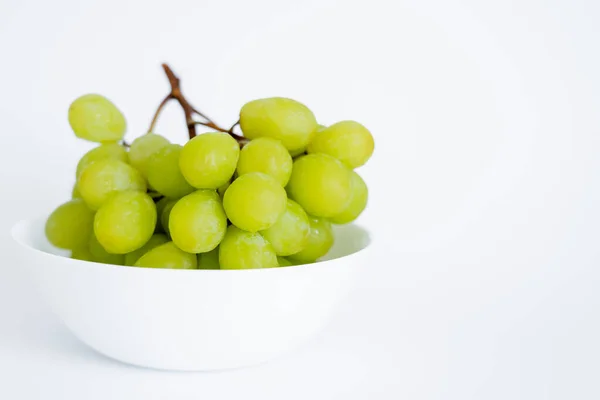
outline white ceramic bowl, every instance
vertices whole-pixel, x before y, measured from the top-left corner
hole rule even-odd
[[[336,306],[352,287],[361,266],[368,263],[367,256],[370,239],[367,230],[355,225],[336,227],[336,243],[325,261],[310,265],[258,270],[168,270],[115,266],[70,259],[49,244],[44,235],[45,217],[18,222],[12,230],[13,237],[19,245],[22,266],[27,268],[56,314],[79,339],[99,352],[121,361],[141,366],[171,370],[214,370],[240,367],[264,362],[281,354],[307,339],[323,326]]]

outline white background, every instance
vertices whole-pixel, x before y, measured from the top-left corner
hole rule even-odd
[[[600,227],[600,77],[600,3],[594,0],[448,1],[439,0],[169,1],[0,1],[0,176],[2,200],[0,211],[0,399],[229,399],[250,398],[273,399],[596,399],[600,397],[600,293]],[[234,122],[240,105],[254,98],[279,95],[295,98],[309,105],[323,124],[354,118],[369,127],[376,139],[376,153],[362,172],[370,187],[370,207],[360,220],[373,231],[377,252],[362,283],[324,332],[297,352],[266,365],[244,370],[210,374],[164,373],[125,366],[93,353],[73,338],[40,300],[14,259],[9,227],[17,220],[48,211],[68,198],[73,183],[75,162],[90,145],[77,140],[69,129],[65,113],[71,100],[87,91],[105,94],[123,110],[128,120],[128,141],[145,132],[153,111],[169,88],[159,66],[166,60],[182,78],[184,90],[193,103],[224,125]],[[159,124],[159,132],[178,143],[187,137],[180,110],[170,106]]]

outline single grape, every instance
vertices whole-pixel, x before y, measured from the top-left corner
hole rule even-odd
[[[326,154],[309,154],[295,160],[291,177],[287,189],[292,198],[302,206],[308,214],[321,217],[332,217],[343,211],[349,202],[351,194],[351,177],[350,170],[338,160]]]
[[[239,176],[253,172],[261,172],[269,175],[276,179],[282,186],[286,186],[292,171],[292,159],[290,154],[280,141],[275,139],[265,137],[255,139],[244,146],[241,150],[237,167],[237,172]]]
[[[260,233],[270,242],[278,256],[284,256],[296,253],[302,250],[305,246],[307,242],[310,229],[308,217],[302,207],[292,200],[288,199],[286,209],[274,224]]]
[[[368,199],[368,189],[366,184],[362,178],[354,171],[352,171],[351,176],[352,188],[350,200],[348,204],[342,212],[330,218],[330,221],[336,224],[345,224],[354,221],[362,212],[366,207]]]
[[[214,190],[199,190],[180,199],[171,210],[169,220],[169,232],[174,243],[183,250],[190,253],[198,253],[207,252],[217,247],[223,238],[227,227],[227,218],[224,211],[219,197]]]
[[[150,157],[155,153],[164,147],[170,144],[168,140],[162,136],[153,133],[149,133],[135,139],[132,143],[129,150],[129,161],[132,166],[139,170],[143,177],[147,177],[147,170]]]
[[[78,180],[77,187],[82,197],[90,208],[96,210],[115,192],[131,190],[136,191],[145,192],[147,188],[145,180],[137,170],[124,162],[114,159],[104,159],[91,164],[83,170]]]
[[[311,141],[307,148],[308,153],[321,153],[328,154],[342,161],[350,168],[355,168],[365,164],[372,155],[374,148],[374,140],[372,135],[364,126],[357,122],[353,121],[343,121],[332,125],[318,132]]]
[[[142,247],[129,253],[125,254],[125,261],[124,265],[128,266],[132,266],[136,263],[139,258],[148,252],[156,247],[165,243],[170,242],[166,235],[162,234],[154,234]]]
[[[88,261],[93,262],[95,261],[93,256],[89,249],[89,246],[85,245],[87,246],[80,247],[82,248],[73,249],[71,253],[71,258],[74,259],[82,261]]]
[[[283,257],[278,256],[277,258],[279,267],[284,267],[291,266],[294,264],[287,259]]]
[[[218,247],[208,252],[198,254],[198,269],[220,269],[219,260],[219,249]]]
[[[233,225],[230,225],[224,238],[219,247],[219,262],[222,269],[245,269],[268,268],[279,266],[276,254],[271,245],[260,233],[253,233],[242,230]]]
[[[68,113],[69,124],[77,137],[94,142],[115,142],[122,139],[126,130],[126,121],[123,115],[113,103],[103,96],[96,94],[88,94],[80,97],[71,103]]]
[[[56,209],[52,213],[47,219],[45,227],[45,234],[50,243],[59,248],[71,250],[78,249],[87,246],[88,241],[92,231],[94,214],[82,200],[78,199],[74,199],[61,205]]]
[[[334,239],[333,233],[330,222],[325,219],[309,216],[310,226],[310,232],[307,243],[303,250],[295,254],[288,256],[288,259],[295,264],[311,263],[323,256],[331,249]]]
[[[161,214],[159,215],[160,221],[160,223],[164,231],[167,235],[169,237],[171,237],[170,234],[169,226],[170,214],[178,199],[170,199],[163,206]]]
[[[170,144],[163,147],[151,156],[147,165],[147,174],[149,185],[158,192],[167,197],[174,198],[180,198],[196,190],[188,183],[180,172],[179,161],[182,146],[175,144]]]
[[[150,238],[154,231],[157,217],[155,204],[147,194],[139,191],[126,191],[116,193],[107,200],[97,212],[94,221],[94,232],[100,244],[109,252],[115,254],[125,254],[141,248]]]
[[[278,97],[273,97],[251,101],[245,104],[240,111],[240,125],[245,137],[249,139],[255,139],[261,137],[269,137],[280,140],[289,151],[296,151],[308,145],[317,127],[317,123],[314,114],[303,104],[291,99]]]
[[[214,132],[210,133],[205,133],[195,137],[184,145],[179,158],[179,164],[181,172],[185,178],[192,186],[202,189],[216,189],[228,182],[232,176],[236,168],[240,152],[239,145],[228,133]]]
[[[108,143],[106,144],[102,144],[84,154],[78,163],[76,169],[76,177],[78,178],[87,166],[94,162],[105,159],[116,159],[124,162],[128,162],[128,157],[127,152],[124,147],[116,143]]]
[[[270,176],[259,172],[253,172],[238,177],[230,186],[225,193],[223,200],[223,205],[227,216],[233,224],[242,229],[251,232],[255,232],[266,229],[273,225],[284,211],[286,207],[286,192],[276,180]]]
[[[172,242],[168,242],[158,246],[141,256],[134,265],[137,267],[155,268],[168,269],[197,269],[197,258],[195,254],[187,253],[180,249]]]
[[[114,254],[107,252],[105,248],[101,245],[93,233],[90,238],[88,247],[89,251],[92,256],[92,261],[107,264],[120,265],[124,265],[125,261],[125,256],[122,254]]]

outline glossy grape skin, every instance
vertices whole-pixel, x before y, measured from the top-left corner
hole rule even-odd
[[[139,258],[134,265],[137,267],[153,268],[168,269],[197,269],[197,258],[195,254],[187,253],[180,249],[172,242],[168,242],[154,248]]]
[[[225,193],[223,200],[223,206],[228,217],[233,224],[242,229],[251,232],[255,232],[266,229],[273,225],[285,210],[287,197],[285,191],[273,177],[259,172],[253,172],[238,177],[229,187]]]
[[[304,248],[307,242],[310,229],[309,219],[302,207],[292,200],[287,199],[286,209],[274,224],[267,229],[260,232],[270,243],[278,256],[285,256],[299,252]]]
[[[276,254],[271,245],[260,233],[253,233],[242,230],[233,225],[230,225],[224,238],[219,247],[219,262],[222,269],[245,269],[268,268],[279,266]]]
[[[45,233],[47,238],[51,244],[59,248],[71,250],[79,249],[87,245],[92,230],[94,215],[93,211],[80,199],[73,199],[61,205],[53,211],[46,221],[45,228]]]
[[[303,250],[287,257],[293,263],[311,263],[327,254],[333,245],[334,239],[333,233],[330,222],[325,219],[309,216],[310,226],[310,232],[307,243]]]
[[[372,135],[364,126],[357,122],[353,121],[343,121],[332,125],[318,132],[309,144],[307,148],[308,153],[321,153],[328,154],[338,159],[350,168],[356,168],[366,163],[371,156],[374,150],[374,140]]]
[[[97,212],[94,221],[94,232],[101,245],[109,252],[115,254],[125,254],[141,248],[150,238],[154,232],[156,221],[156,207],[152,199],[145,193],[137,191],[117,192],[107,200]]]
[[[83,170],[78,180],[77,187],[82,197],[90,208],[97,210],[114,192],[126,191],[130,190],[144,192],[147,190],[146,182],[139,172],[134,168],[124,162],[114,159],[104,159],[92,163]]]
[[[169,238],[170,236],[171,238],[169,228],[170,214],[178,199],[171,199],[173,200],[168,200],[164,205],[161,213],[158,217],[160,218],[160,223],[162,227],[162,228]]]
[[[220,269],[219,260],[219,249],[218,247],[208,252],[198,254],[198,269]]]
[[[308,214],[321,217],[332,217],[342,212],[350,201],[351,191],[351,170],[338,160],[328,155],[322,154],[310,154],[296,159],[287,189],[292,198],[301,205]]]
[[[73,101],[69,107],[68,116],[69,123],[76,136],[83,139],[95,142],[115,142],[122,139],[126,130],[126,121],[123,115],[113,103],[103,96],[96,94],[88,94],[80,97]]]
[[[293,151],[306,147],[318,127],[314,114],[303,104],[291,99],[278,97],[273,97],[251,101],[245,104],[240,111],[240,126],[246,138],[251,139],[262,137],[268,137],[280,140],[288,150]]]
[[[170,144],[163,147],[151,156],[147,166],[147,176],[149,184],[153,189],[165,196],[171,198],[179,198],[191,193],[195,190],[185,179],[180,171],[179,164],[179,159],[182,148],[182,146],[175,144]]]
[[[122,254],[114,254],[107,252],[105,248],[101,245],[93,233],[90,238],[88,246],[89,252],[92,256],[92,261],[106,264],[119,265],[124,265],[125,261],[125,256]]]
[[[83,155],[76,167],[76,177],[78,178],[87,166],[94,162],[105,159],[114,159],[122,161],[126,163],[128,162],[128,154],[124,147],[116,143],[106,143],[92,149]]]
[[[216,189],[225,184],[230,180],[235,171],[239,156],[240,150],[239,145],[236,140],[226,133],[218,132],[209,132],[195,137],[184,145],[180,155],[179,164],[181,172],[189,184],[196,188],[203,189]]]
[[[261,172],[269,175],[276,179],[282,187],[286,185],[292,172],[292,167],[293,163],[290,154],[280,141],[275,139],[265,137],[255,139],[244,146],[241,150],[237,167],[237,172],[239,176],[253,172]]]
[[[279,267],[282,267],[293,266],[292,262],[287,259],[283,257],[278,256],[277,258]]]
[[[134,167],[145,177],[147,177],[147,169],[151,156],[164,147],[170,144],[170,143],[167,139],[160,135],[152,133],[148,133],[135,139],[130,145],[129,154],[129,162]]]
[[[140,258],[145,254],[156,247],[157,247],[170,241],[165,234],[154,234],[142,247],[129,253],[125,254],[125,261],[124,265],[129,266],[133,266],[137,261]]]
[[[225,234],[227,226],[227,218],[224,211],[219,197],[214,190],[199,190],[180,199],[171,210],[169,221],[169,232],[174,243],[183,250],[190,253],[198,253],[207,252],[217,247],[223,238]]]
[[[352,178],[352,188],[350,201],[342,212],[329,219],[332,222],[336,224],[345,224],[354,221],[363,211],[366,207],[368,199],[368,189],[366,184],[362,178],[354,171],[351,172]]]

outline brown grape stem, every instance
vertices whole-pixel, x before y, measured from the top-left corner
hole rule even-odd
[[[163,108],[171,99],[175,99],[181,106],[184,112],[186,123],[188,129],[189,139],[193,139],[196,135],[196,125],[202,125],[230,135],[242,146],[247,143],[247,139],[242,136],[233,133],[233,129],[239,122],[235,124],[229,129],[225,129],[219,126],[202,112],[192,106],[182,93],[180,80],[166,63],[163,63],[162,66],[168,79],[171,89],[170,93],[163,99],[155,113],[151,123],[148,132],[152,132]],[[198,121],[193,118],[194,114],[204,119],[206,121]]]

